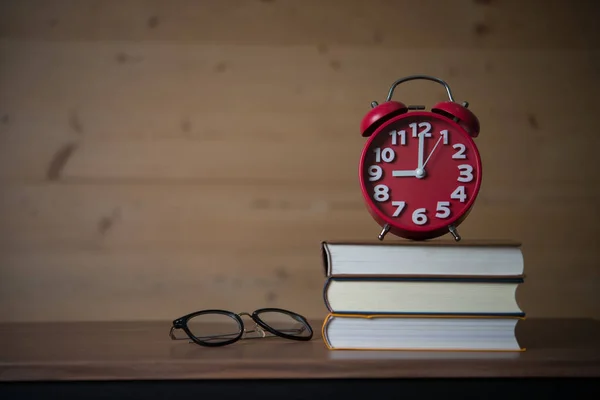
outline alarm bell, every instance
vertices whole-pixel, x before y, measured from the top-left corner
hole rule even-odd
[[[477,137],[479,135],[480,125],[478,119],[471,111],[467,109],[468,105],[468,102],[463,102],[462,105],[451,101],[445,101],[439,103],[432,108],[432,112],[447,116],[455,121],[473,137]]]
[[[457,122],[467,133],[473,137],[479,136],[480,125],[477,117],[471,111],[467,109],[469,103],[465,102],[461,104],[454,101],[450,88],[446,82],[441,79],[435,77],[424,75],[413,75],[398,80],[392,84],[385,102],[380,104],[374,101],[371,104],[372,108],[363,118],[360,125],[361,135],[364,137],[368,137],[384,123],[394,117],[407,112],[411,109],[423,109],[423,106],[407,106],[401,102],[391,100],[395,87],[401,83],[412,80],[419,79],[429,80],[439,83],[444,86],[449,97],[449,101],[440,102],[433,107],[431,111],[438,114],[443,115]]]
[[[368,137],[380,126],[386,121],[393,117],[404,113],[408,111],[408,107],[403,103],[396,101],[387,101],[382,104],[377,104],[377,102],[371,102],[372,108],[363,118],[360,125],[361,133],[363,137]]]

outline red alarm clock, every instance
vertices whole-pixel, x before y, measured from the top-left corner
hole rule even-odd
[[[381,104],[371,103],[372,108],[361,121],[361,135],[368,138],[361,155],[359,166],[360,186],[369,212],[382,229],[377,239],[382,240],[388,232],[400,237],[413,240],[424,240],[438,237],[449,232],[457,242],[461,239],[456,227],[468,216],[480,189],[482,169],[480,155],[473,139],[479,135],[479,120],[469,109],[467,102],[456,103],[447,83],[439,78],[423,75],[414,75],[397,80],[390,88],[386,101]],[[424,111],[425,106],[408,106],[398,101],[391,100],[395,87],[401,83],[416,79],[423,79],[436,82],[445,87],[449,100],[437,104],[429,111]]]

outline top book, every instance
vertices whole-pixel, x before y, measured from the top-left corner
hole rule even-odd
[[[522,276],[524,271],[524,262],[520,243],[516,242],[471,241],[453,242],[441,240],[425,241],[406,241],[391,242],[331,242],[323,241],[321,244],[325,275],[330,276],[358,275],[365,276],[373,275],[453,276]]]

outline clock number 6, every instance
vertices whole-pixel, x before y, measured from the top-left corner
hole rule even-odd
[[[426,209],[424,208],[418,208],[413,212],[412,216],[412,220],[414,224],[419,225],[424,225],[428,220],[426,214],[425,215]]]

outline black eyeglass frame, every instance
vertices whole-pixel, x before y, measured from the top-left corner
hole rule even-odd
[[[176,329],[182,329],[193,342],[199,345],[209,347],[218,347],[228,345],[236,342],[241,339],[246,331],[244,322],[240,316],[247,315],[259,326],[266,331],[276,336],[290,340],[301,341],[307,341],[311,340],[313,336],[313,332],[312,328],[305,317],[289,310],[278,308],[261,308],[252,312],[252,314],[246,312],[236,313],[227,310],[217,309],[209,309],[193,312],[173,320],[170,335],[174,339],[173,332]],[[189,320],[200,315],[206,314],[218,314],[225,315],[233,319],[237,322],[239,330],[239,334],[234,338],[215,343],[200,340],[199,338],[192,333],[187,324]],[[267,312],[277,312],[288,315],[293,319],[303,324],[305,329],[310,333],[306,336],[298,336],[290,335],[272,328],[259,317],[260,314]]]

